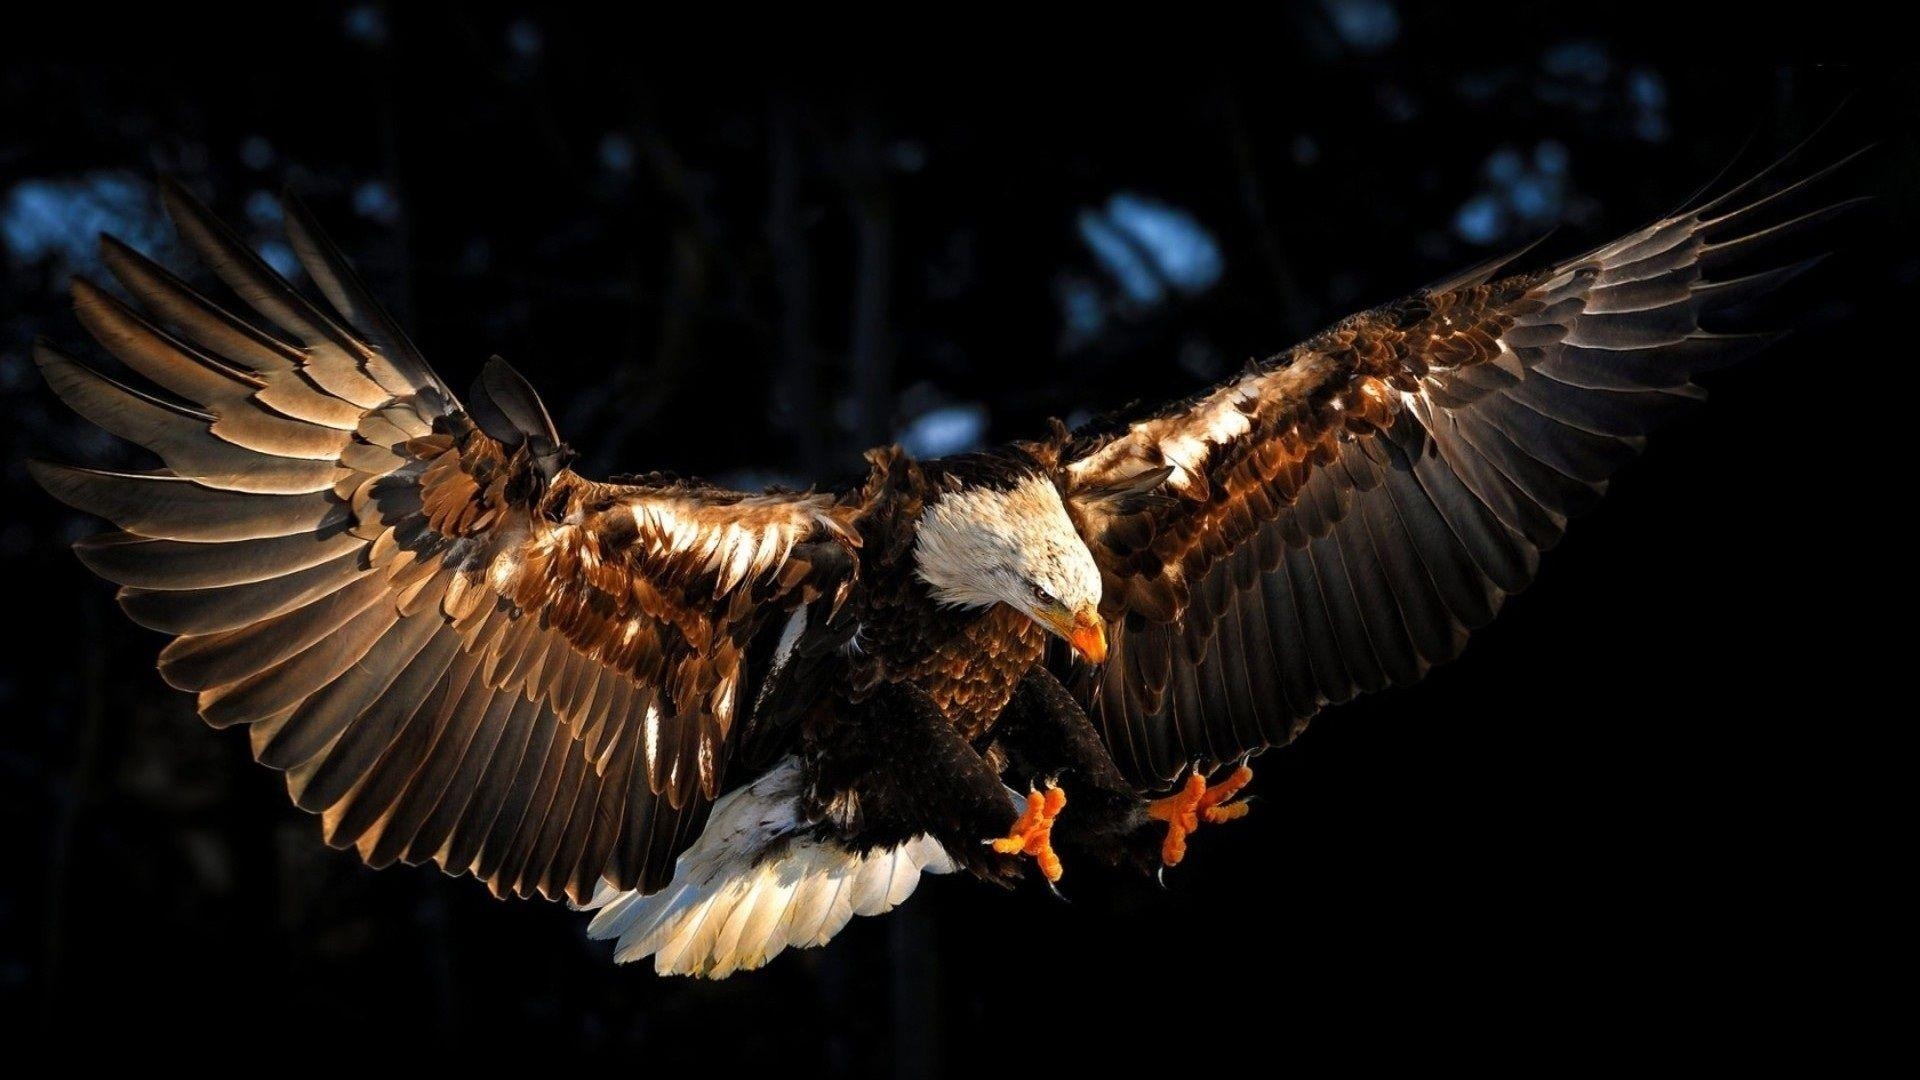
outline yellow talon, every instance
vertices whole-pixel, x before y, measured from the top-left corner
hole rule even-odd
[[[1209,787],[1203,774],[1195,770],[1180,790],[1148,804],[1149,817],[1167,822],[1168,830],[1162,846],[1163,865],[1172,866],[1182,862],[1186,853],[1186,838],[1203,822],[1218,824],[1243,818],[1252,808],[1246,802],[1228,802],[1253,779],[1253,770],[1243,763],[1220,784]]]
[[[1043,791],[1037,790],[1029,792],[1026,809],[1006,836],[988,841],[989,846],[998,853],[1010,855],[1026,854],[1033,857],[1040,871],[1049,883],[1057,883],[1063,875],[1063,868],[1050,843],[1051,830],[1055,820],[1066,804],[1065,792],[1057,786],[1050,786]]]

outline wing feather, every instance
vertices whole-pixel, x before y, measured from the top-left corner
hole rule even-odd
[[[75,551],[90,570],[117,584],[164,591],[206,589],[255,583],[302,571],[359,548],[363,542],[345,531],[322,537],[305,534],[241,544],[191,543],[150,539],[127,533],[107,533],[89,537],[75,544]]]
[[[161,196],[182,237],[253,318],[242,318],[119,241],[103,240],[103,261],[135,301],[132,305],[83,280],[73,285],[77,318],[102,346],[159,393],[120,383],[44,342],[34,355],[52,390],[89,421],[158,455],[165,469],[141,474],[35,463],[33,474],[56,497],[119,528],[76,545],[85,564],[121,586],[120,603],[135,621],[176,637],[160,655],[163,677],[194,694],[210,725],[248,724],[256,758],[285,773],[294,803],[321,815],[324,837],[375,864],[428,861],[482,878],[498,893],[591,896],[602,879],[621,889],[660,887],[718,793],[736,730],[748,643],[804,605],[822,604],[821,625],[855,585],[851,511],[832,496],[798,493],[745,494],[667,478],[603,485],[573,474],[546,409],[528,383],[497,359],[485,367],[468,413],[300,205],[288,205],[289,240],[325,304],[294,289],[182,187],[166,182]]]
[[[1078,685],[1123,768],[1143,786],[1160,786],[1194,763],[1207,767],[1292,738],[1321,706],[1419,677],[1461,651],[1470,630],[1491,621],[1506,596],[1525,587],[1572,517],[1598,503],[1612,474],[1640,451],[1647,434],[1703,396],[1692,378],[1750,355],[1776,336],[1703,330],[1701,318],[1752,301],[1810,268],[1818,258],[1752,269],[1744,261],[1851,206],[1854,200],[1792,216],[1791,198],[1832,169],[1761,194],[1751,182],[1726,195],[1549,268],[1494,279],[1505,258],[1345,322],[1205,393],[1142,417],[1078,433],[1061,448],[1067,491],[1105,578],[1103,612],[1117,627],[1108,664]],[[1154,468],[1171,468],[1157,499],[1117,508],[1107,492]]]
[[[362,855],[373,865],[385,865],[396,859],[414,863],[436,860],[477,794],[482,777],[502,737],[517,697],[488,686],[478,672],[477,658],[469,651],[459,670],[464,670],[467,687],[449,713],[446,732],[419,765],[419,774],[393,812],[393,824],[371,849],[362,848]],[[443,867],[462,868],[467,864],[442,861]]]
[[[350,551],[319,564],[280,576],[241,584],[196,589],[152,590],[131,586],[121,589],[118,599],[129,617],[139,624],[164,633],[179,635],[206,635],[246,627],[307,606],[374,572],[360,565],[361,552]]]

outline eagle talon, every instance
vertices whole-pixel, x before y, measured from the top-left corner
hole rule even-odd
[[[984,841],[999,854],[1032,856],[1050,888],[1062,878],[1063,868],[1051,845],[1051,828],[1067,801],[1064,790],[1050,782],[1045,790],[1030,790],[1025,810],[1005,837]]]
[[[1152,819],[1166,822],[1168,827],[1161,851],[1163,867],[1178,865],[1186,855],[1186,837],[1200,827],[1200,823],[1221,824],[1244,817],[1252,809],[1247,801],[1230,802],[1253,779],[1253,770],[1243,763],[1220,784],[1209,786],[1203,773],[1195,769],[1179,791],[1148,804],[1148,814]]]

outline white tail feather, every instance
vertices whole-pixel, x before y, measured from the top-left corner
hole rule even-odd
[[[892,909],[911,895],[923,873],[947,873],[954,867],[945,849],[925,835],[900,846],[861,854],[806,831],[800,814],[801,770],[797,758],[787,758],[761,779],[719,800],[701,837],[680,857],[672,883],[648,897],[603,885],[585,908],[598,909],[587,931],[595,939],[617,938],[615,960],[624,963],[653,955],[657,972],[718,978],[762,966],[782,950],[823,945],[856,915],[877,915]]]

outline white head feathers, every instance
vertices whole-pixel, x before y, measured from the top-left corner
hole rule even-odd
[[[1102,592],[1101,575],[1088,548],[1073,525],[1054,482],[1036,474],[1003,491],[986,486],[967,487],[940,496],[928,505],[919,522],[915,551],[917,571],[942,604],[980,608],[1003,602],[1038,619],[1044,608],[1074,612],[1097,608]]]

